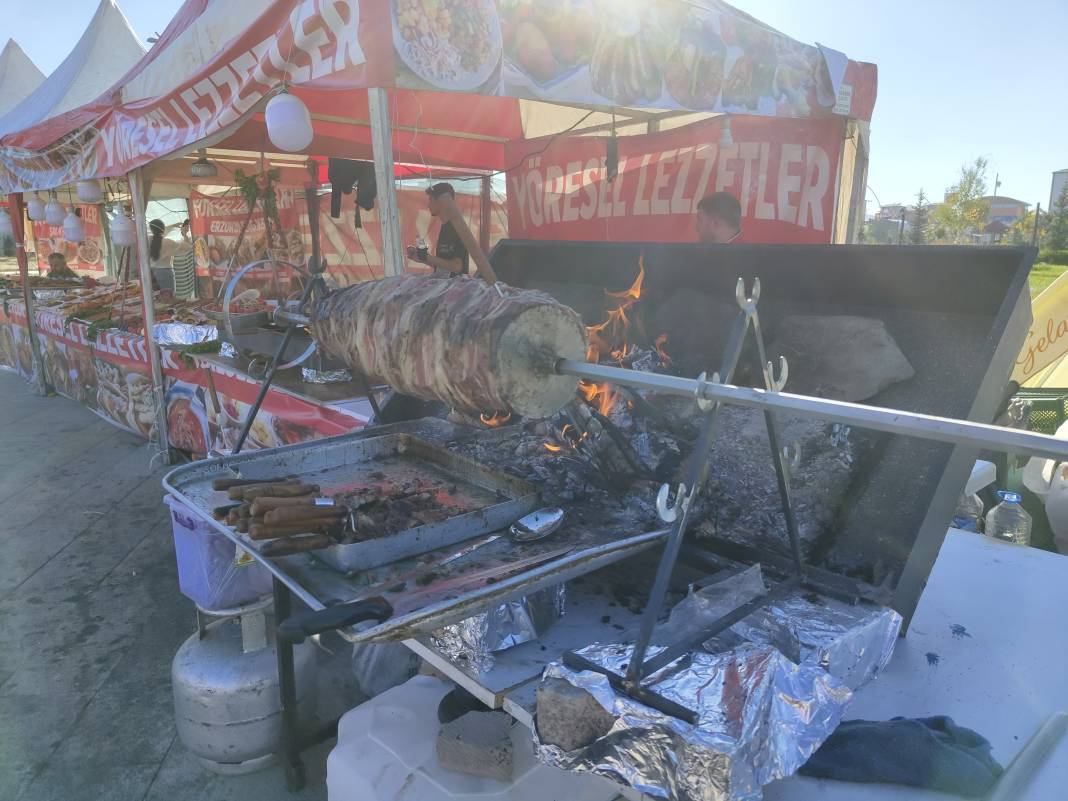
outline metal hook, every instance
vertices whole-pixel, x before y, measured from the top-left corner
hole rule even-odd
[[[707,411],[715,405],[716,401],[704,398],[704,387],[708,384],[706,372],[702,372],[698,377],[696,386],[694,392],[699,409],[703,411]],[[720,384],[720,379],[719,372],[714,372],[712,378],[711,383]]]
[[[766,363],[765,376],[766,387],[768,391],[775,392],[781,391],[784,387],[788,379],[789,373],[788,363],[784,356],[779,356],[779,374],[776,376],[773,362],[769,361]]]
[[[799,443],[793,442],[782,447],[782,454],[784,458],[786,466],[791,470],[795,470],[800,465],[801,459],[801,451]]]
[[[761,285],[758,277],[754,278],[752,290],[748,296],[746,295],[744,278],[740,277],[737,280],[735,293],[736,301],[740,309],[750,315],[754,313],[760,296]]]
[[[669,505],[668,501],[670,490],[670,486],[666,483],[662,485],[656,499],[656,507],[661,520],[667,523],[674,522],[677,518],[679,513],[685,510],[687,502],[686,493],[686,484],[681,482],[678,486],[674,505]]]

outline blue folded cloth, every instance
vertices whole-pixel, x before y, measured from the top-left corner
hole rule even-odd
[[[887,721],[844,721],[799,771],[803,775],[852,782],[903,784],[969,797],[984,795],[1004,769],[991,757],[991,744],[975,731],[957,725],[949,716],[915,719],[897,718]]]

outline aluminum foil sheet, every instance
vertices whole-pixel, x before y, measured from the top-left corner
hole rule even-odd
[[[352,374],[347,370],[338,370],[322,371],[307,367],[302,367],[302,380],[306,383],[319,384],[340,383],[352,380]]]
[[[732,627],[731,631],[754,643],[772,645],[795,662],[821,667],[855,691],[876,677],[889,661],[900,632],[902,617],[892,609],[866,604],[851,605],[832,599],[798,593],[762,609]]]
[[[766,783],[793,774],[837,727],[852,693],[845,685],[814,664],[797,665],[771,646],[747,643],[717,654],[698,652],[669,666],[650,678],[650,689],[699,713],[697,726],[666,715],[613,690],[605,676],[591,671],[573,671],[556,662],[547,667],[543,677],[563,679],[588,692],[617,719],[609,731],[586,747],[569,751],[541,742],[535,729],[535,749],[540,762],[565,770],[594,772],[653,797],[673,801],[757,801]],[[579,651],[584,657],[620,673],[625,670],[632,646],[596,644]],[[661,649],[650,648],[649,656]]]
[[[224,358],[237,358],[237,352],[232,343],[225,340],[221,343],[219,355]]]
[[[499,606],[438,630],[431,635],[431,643],[452,660],[456,660],[478,673],[493,669],[494,653],[537,639],[562,617],[565,611],[566,592],[564,583],[540,590],[520,599]]]
[[[198,325],[176,322],[156,323],[153,329],[154,338],[158,344],[164,346],[180,346],[216,340],[219,336],[217,327],[213,325]]]

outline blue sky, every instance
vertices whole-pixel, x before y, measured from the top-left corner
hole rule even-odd
[[[884,203],[911,202],[921,187],[936,200],[955,179],[962,164],[980,156],[989,159],[991,192],[995,173],[1000,173],[1000,193],[1032,203],[1048,204],[1051,171],[1068,167],[1068,0],[884,0],[878,3],[844,0],[737,0],[735,5],[794,38],[842,50],[852,58],[878,64],[880,85],[872,126],[872,156],[868,185]],[[53,70],[76,42],[96,7],[96,0],[5,0],[18,13],[5,15],[3,35],[15,37],[44,72]],[[181,0],[118,0],[134,28],[142,39],[164,29]],[[874,195],[869,194],[869,209],[874,209]]]

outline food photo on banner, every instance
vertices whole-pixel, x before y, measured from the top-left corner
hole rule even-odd
[[[69,269],[86,273],[101,273],[105,271],[104,247],[99,205],[81,204],[77,206],[80,214],[85,234],[84,240],[80,243],[67,241],[64,237],[63,225],[54,226],[45,221],[32,222],[34,243],[38,270],[42,275],[51,271],[50,258],[53,253],[62,254]]]
[[[305,258],[297,204],[297,194],[293,189],[271,186],[274,203],[264,201],[265,196],[261,190],[250,215],[249,198],[238,190],[221,195],[208,195],[193,191],[189,200],[191,229],[198,276],[211,277],[214,287],[219,288],[232,264],[232,273],[252,262],[271,259],[302,265]],[[292,291],[293,281],[292,271],[274,269],[266,265],[253,269],[242,278],[239,290],[258,289],[262,298],[282,299]]]
[[[618,175],[610,182],[606,177],[605,137],[574,136],[514,142],[505,147],[507,163],[519,165],[507,173],[509,236],[518,239],[649,241],[695,242],[694,214],[701,199],[714,192],[728,192],[740,202],[742,241],[816,244],[832,242],[835,193],[845,119],[837,117],[820,120],[778,120],[771,122],[759,117],[718,117],[661,133],[618,137]],[[729,124],[731,137],[723,135]]]
[[[397,85],[408,88],[495,94],[565,102],[805,118],[839,112],[869,119],[875,96],[875,66],[847,62],[843,55],[796,42],[737,10],[712,2],[621,2],[617,0],[462,0],[398,0],[391,4]],[[827,62],[843,65],[833,82]]]

